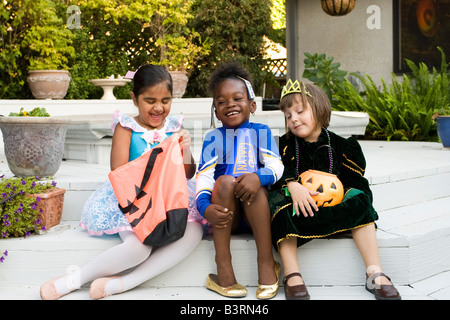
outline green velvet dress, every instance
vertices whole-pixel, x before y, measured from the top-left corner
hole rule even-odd
[[[288,133],[280,137],[279,146],[280,153],[285,168],[282,178],[269,190],[269,203],[271,211],[271,217],[272,239],[274,247],[278,251],[280,241],[290,237],[297,237],[297,245],[299,246],[315,238],[322,238],[363,226],[374,223],[378,216],[372,205],[372,194],[367,180],[364,176],[366,162],[360,145],[356,139],[352,137],[345,139],[323,128],[317,142],[309,143]],[[289,181],[300,181],[299,174],[310,169],[330,172],[337,175],[344,187],[344,198],[342,202],[334,206],[328,207],[319,207],[319,211],[314,213],[313,217],[304,217],[302,213],[298,216],[293,214],[293,208],[291,196],[286,196],[285,188]],[[334,150],[330,157],[330,148],[320,146],[330,144]]]

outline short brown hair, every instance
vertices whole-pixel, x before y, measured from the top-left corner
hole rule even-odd
[[[327,96],[323,90],[316,85],[312,84],[307,84],[300,82],[302,92],[289,94],[283,97],[280,102],[279,106],[281,111],[284,112],[285,109],[291,107],[294,103],[299,102],[299,97],[301,100],[303,105],[305,106],[309,103],[317,126],[326,128],[329,126],[331,115],[331,104]]]

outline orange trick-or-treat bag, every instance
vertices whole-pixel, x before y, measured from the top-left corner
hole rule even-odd
[[[123,165],[109,173],[109,178],[119,203],[119,207],[126,217],[138,237],[144,244],[160,246],[168,244],[177,240],[183,236],[186,228],[188,211],[188,194],[187,183],[181,150],[178,140],[179,134],[173,134],[172,136],[138,158]]]

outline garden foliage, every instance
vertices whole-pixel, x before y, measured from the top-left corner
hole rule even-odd
[[[54,69],[69,69],[72,79],[66,99],[88,99],[101,97],[102,89],[89,83],[89,79],[104,78],[111,75],[123,75],[129,70],[134,70],[146,63],[163,65],[172,70],[186,69],[192,77],[187,96],[205,95],[206,82],[212,69],[222,60],[235,59],[244,63],[257,78],[262,74],[264,44],[262,36],[271,33],[270,9],[272,0],[245,0],[223,1],[201,0],[82,0],[75,2],[52,0],[3,0],[0,4],[0,60],[0,99],[22,99],[33,98],[25,81],[29,70],[47,67]],[[68,12],[68,7],[74,4],[80,9],[79,26],[67,26],[73,12]],[[115,89],[115,97],[129,99],[131,83]],[[263,79],[259,81],[256,87],[262,88]]]
[[[321,57],[322,61],[316,63],[319,67],[319,71],[305,73],[307,78],[332,93],[332,105],[334,110],[345,111],[357,111],[369,113],[370,121],[366,131],[366,137],[370,139],[386,140],[419,141],[437,141],[436,125],[431,117],[440,109],[450,106],[450,93],[448,65],[445,54],[442,49],[438,48],[441,53],[442,58],[440,70],[430,69],[423,63],[416,64],[407,59],[405,60],[411,72],[398,76],[393,73],[390,85],[381,78],[381,87],[368,75],[352,76],[358,77],[361,82],[361,89],[357,88],[347,79],[343,80],[339,77],[333,77],[333,74],[342,75],[335,70],[339,67],[336,63],[333,68],[323,68],[332,59],[327,59],[325,55],[306,55],[308,60],[312,56]]]

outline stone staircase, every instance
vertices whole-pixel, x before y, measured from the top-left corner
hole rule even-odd
[[[450,173],[450,152],[437,143],[361,141],[368,165],[366,175],[370,182],[374,195],[374,205],[380,215],[377,234],[383,267],[397,285],[408,285],[450,269]],[[48,233],[24,238],[0,240],[0,250],[8,250],[9,254],[5,263],[0,265],[0,287],[29,286],[38,286],[47,280],[74,270],[97,255],[120,242],[119,236],[92,237],[78,228],[78,222],[83,205],[89,195],[104,182],[109,171],[108,166],[77,161],[64,161],[55,178],[59,187],[67,188],[61,225]],[[329,239],[317,239],[299,248],[299,261],[303,275],[309,285],[360,285],[364,283],[364,266],[353,240],[347,237]],[[144,283],[141,287],[203,287],[208,273],[215,272],[214,247],[211,239],[205,238],[191,255],[175,267]],[[244,285],[252,287],[257,286],[256,247],[251,235],[235,235],[231,243],[234,267],[238,281]],[[9,171],[5,162],[0,164],[0,171]],[[281,258],[275,253],[276,260]]]

